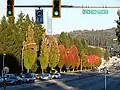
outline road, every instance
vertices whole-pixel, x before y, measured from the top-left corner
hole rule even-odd
[[[79,78],[69,81],[63,82],[60,80],[52,80],[45,82],[39,82],[39,81],[34,84],[28,84],[19,86],[19,89],[18,87],[13,89],[12,87],[5,90],[105,90],[105,80],[104,73],[102,76],[102,74],[100,75],[96,75],[84,78]],[[106,77],[106,90],[120,90],[120,73],[117,72],[117,73],[108,74]],[[75,77],[76,76],[72,76],[68,75],[68,79],[69,78]],[[67,75],[63,75],[63,77],[66,77]],[[82,76],[80,75],[75,75],[80,77]],[[47,83],[54,83],[50,85],[50,84]],[[4,90],[2,89],[0,89],[0,90]]]
[[[99,75],[90,77],[87,78],[79,79],[64,83],[64,85],[65,85],[69,88],[70,87],[74,89],[66,89],[69,90],[76,90],[73,88],[77,88],[77,90],[105,90],[105,76],[103,75]],[[115,74],[110,74],[106,76],[106,90],[120,90],[120,73],[113,73]],[[50,89],[51,90],[64,90],[61,88],[64,88],[59,86],[61,85],[53,85],[55,86],[51,86]]]

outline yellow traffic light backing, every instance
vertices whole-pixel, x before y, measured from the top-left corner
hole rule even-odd
[[[7,0],[7,17],[12,16],[14,16],[14,0]]]
[[[52,17],[55,18],[60,18],[61,16],[61,0],[53,0],[52,11]]]

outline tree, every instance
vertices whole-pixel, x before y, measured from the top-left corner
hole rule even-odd
[[[80,65],[80,57],[78,56],[77,62],[76,62],[75,66],[77,69]]]
[[[79,58],[78,54],[78,50],[76,46],[74,45],[69,49],[71,49],[73,56],[74,54],[74,59],[72,63],[72,68],[75,68],[77,62]]]
[[[29,73],[29,70],[33,67],[31,66],[35,63],[36,55],[36,51],[32,50],[25,50],[24,53],[24,64],[26,68],[28,73]]]
[[[58,40],[58,44],[60,44],[64,45],[64,46],[66,49],[71,47],[74,43],[74,41],[72,37],[70,36],[71,35],[63,32],[59,35]]]
[[[31,70],[33,63],[34,65],[37,55],[37,49],[36,44],[34,40],[34,32],[31,25],[29,25],[27,34],[26,35],[26,39],[25,40],[23,48],[24,46],[24,53],[23,51],[24,55],[24,63],[25,67],[27,70],[28,73],[30,68]]]
[[[32,21],[30,20],[29,15],[26,15],[21,12],[18,16],[18,18],[16,22],[17,23],[8,23],[9,21],[4,15],[0,20],[0,38],[3,38],[1,39],[0,40],[0,53],[4,53],[13,55],[16,59],[17,60],[16,62],[20,63],[22,58],[22,54],[21,51],[22,53],[23,42],[25,39],[26,34],[28,30],[28,27],[30,23],[33,25],[34,35],[35,37],[34,38],[39,52],[36,52],[40,54],[40,50],[42,38],[41,39],[43,32],[44,34],[45,30],[43,26],[41,25],[35,24],[35,22],[32,18]],[[14,19],[12,16],[11,19]],[[40,68],[40,65],[39,66]]]
[[[109,50],[107,48],[104,53],[104,58],[107,62],[109,59]]]
[[[32,72],[36,72],[38,68],[38,66],[37,59],[34,64],[32,66],[31,70]]]
[[[60,56],[60,51],[59,50],[57,41],[55,37],[53,36],[49,36],[49,49],[50,47],[49,52],[49,67],[50,65],[51,69],[54,69],[58,64]]]
[[[115,30],[118,42],[120,45],[120,25],[119,20],[116,21],[117,25],[117,28]]]
[[[63,45],[59,45],[58,47],[60,52],[60,57],[58,65],[59,68],[61,69],[65,63],[64,55],[65,53],[65,47]]]
[[[41,51],[40,58],[39,58],[42,71],[43,73],[44,71],[48,65],[49,63],[48,59],[49,61],[49,53],[48,40],[47,42],[48,38],[47,40],[46,35],[45,32],[42,36],[42,40]]]
[[[81,42],[83,46],[84,53],[87,54],[88,50],[88,45],[85,39],[83,39],[82,37]]]
[[[74,56],[71,49],[67,49],[65,53],[66,58],[65,56],[66,60],[66,61],[65,65],[68,70],[70,67],[70,65],[71,67],[74,59]]]

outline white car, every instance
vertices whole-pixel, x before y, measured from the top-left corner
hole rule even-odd
[[[52,79],[52,76],[49,74],[42,74],[44,75],[40,76],[40,79],[43,80],[48,80]]]
[[[59,79],[61,78],[61,74],[60,73],[56,73],[52,75],[52,78]]]

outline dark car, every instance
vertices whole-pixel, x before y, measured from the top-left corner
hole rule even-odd
[[[8,74],[3,77],[3,79],[4,77],[7,84],[8,85],[16,85],[16,80],[17,82],[16,77],[14,74]]]
[[[110,74],[111,73],[109,69],[108,71],[107,69],[106,74]]]
[[[23,84],[24,82],[22,78],[18,76],[16,76],[16,84]]]
[[[5,80],[8,86],[9,85],[14,85],[23,84],[23,79],[18,76],[17,76],[13,74],[8,74],[4,76]]]
[[[28,73],[26,74],[25,75],[23,79],[24,82],[27,83],[31,83],[35,82],[35,78],[34,74]]]

